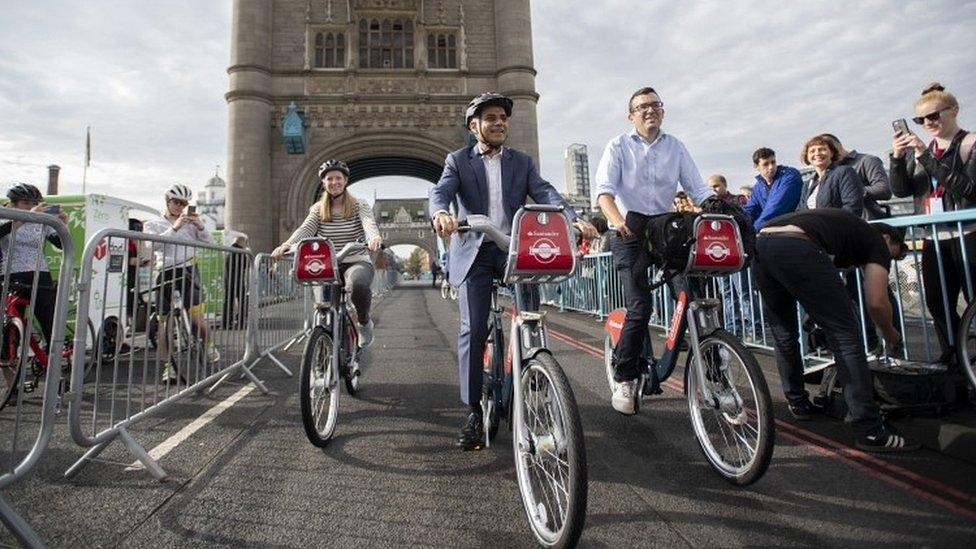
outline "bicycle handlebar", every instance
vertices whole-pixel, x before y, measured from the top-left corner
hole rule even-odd
[[[336,254],[337,262],[341,263],[344,258],[355,253],[368,252],[369,250],[367,244],[357,241],[350,242],[343,246]],[[298,244],[299,243],[295,243],[290,246],[288,251],[283,254],[285,256],[291,256],[295,254]]]
[[[465,220],[459,222],[457,230],[458,233],[465,233],[471,231],[482,233],[493,241],[503,251],[507,252],[510,247],[511,237],[502,232],[487,216],[476,214],[474,215],[468,215]]]
[[[459,221],[457,229],[457,233],[465,233],[470,231],[479,232],[492,240],[503,251],[508,252],[509,250],[512,237],[501,231],[487,216],[479,214],[468,215],[464,220]],[[573,234],[577,237],[581,234],[576,228],[569,227]]]

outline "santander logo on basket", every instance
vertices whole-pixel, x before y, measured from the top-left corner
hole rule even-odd
[[[705,250],[706,255],[716,261],[722,261],[731,255],[731,250],[724,243],[715,241],[708,245]]]
[[[318,258],[311,258],[305,265],[305,269],[309,274],[313,276],[317,276],[325,271],[326,265],[323,261]]]
[[[542,263],[548,263],[552,261],[561,254],[560,248],[551,240],[547,238],[540,238],[528,247],[529,254]]]

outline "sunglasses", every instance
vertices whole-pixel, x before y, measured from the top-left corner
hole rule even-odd
[[[950,109],[947,107],[919,117],[912,117],[913,122],[919,125],[923,124],[925,120],[932,122],[936,122],[940,120],[942,112]]]
[[[188,202],[184,200],[176,199],[170,199],[170,202],[175,204],[179,206],[188,206]]]

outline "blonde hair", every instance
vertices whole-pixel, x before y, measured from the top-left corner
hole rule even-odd
[[[343,194],[344,200],[342,214],[342,219],[348,219],[358,215],[358,200],[346,189]],[[333,221],[332,214],[333,197],[327,191],[323,189],[323,195],[320,202],[319,213],[320,219],[328,222]]]
[[[959,105],[955,96],[951,93],[945,90],[944,86],[937,82],[932,82],[925,87],[921,93],[915,104],[916,107],[931,101],[938,101],[943,109],[949,109],[954,108],[958,109]]]

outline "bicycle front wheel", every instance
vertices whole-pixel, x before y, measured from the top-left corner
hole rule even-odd
[[[534,534],[540,544],[547,547],[570,547],[576,544],[583,530],[587,501],[587,464],[581,424],[575,398],[567,378],[555,359],[544,351],[526,363],[521,375],[518,401],[515,405],[513,442],[518,483],[526,514]]]
[[[707,387],[701,387],[693,352],[689,353],[686,368],[686,392],[693,427],[701,449],[714,470],[731,483],[738,485],[748,485],[762,477],[768,467],[774,447],[774,420],[769,392],[764,376],[756,359],[732,334],[720,329],[700,342],[699,348]]]
[[[974,389],[976,389],[976,302],[972,302],[967,308],[960,323],[960,327],[957,340],[959,342],[957,346],[961,366],[968,378]]]
[[[333,364],[333,340],[328,330],[321,326],[317,326],[312,330],[303,352],[300,379],[300,406],[304,429],[310,442],[317,447],[325,447],[334,435],[337,422],[339,399],[339,389],[337,365]]]
[[[3,327],[3,333],[2,348],[0,348],[0,410],[2,410],[15,395],[20,378],[21,370],[21,346],[23,339],[23,322],[17,317],[8,317]]]

